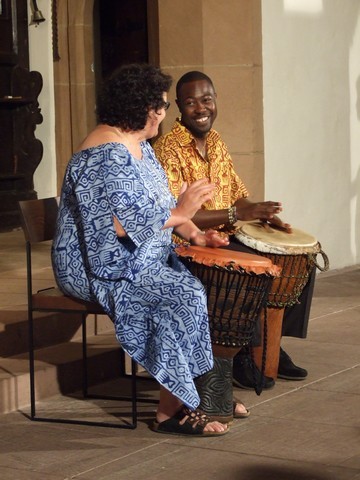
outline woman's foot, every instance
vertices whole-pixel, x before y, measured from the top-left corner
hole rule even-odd
[[[195,410],[191,410],[184,406],[172,417],[170,418],[165,418],[164,415],[158,413],[155,422],[153,423],[152,430],[158,433],[163,433],[179,435],[213,436],[225,435],[229,430],[229,425],[221,423],[217,421],[211,421],[208,415],[198,409]]]
[[[233,412],[234,418],[245,418],[249,417],[250,413],[250,412],[246,407],[243,402],[239,401],[234,401],[233,404]]]

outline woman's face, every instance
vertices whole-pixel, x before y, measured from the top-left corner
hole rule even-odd
[[[162,122],[166,115],[166,111],[169,107],[169,103],[167,101],[167,94],[168,93],[164,92],[163,97],[164,103],[163,107],[156,111],[153,109],[149,111],[148,120],[146,124],[145,129],[147,132],[146,138],[149,139],[155,137],[158,133],[159,126],[161,122]]]

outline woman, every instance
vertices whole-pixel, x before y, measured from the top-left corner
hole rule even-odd
[[[167,96],[172,79],[154,66],[135,64],[121,67],[105,84],[97,104],[98,125],[85,139],[70,161],[65,174],[61,197],[57,230],[53,246],[53,265],[58,284],[64,293],[87,300],[97,300],[114,322],[116,335],[124,350],[160,382],[160,399],[153,428],[156,432],[207,436],[225,434],[228,430],[227,425],[212,421],[198,409],[199,397],[192,379],[210,370],[213,364],[204,287],[178,261],[171,244],[172,231],[196,245],[225,246],[229,242],[213,231],[201,232],[190,219],[204,202],[211,198],[214,187],[207,179],[200,180],[188,187],[185,183],[177,203],[169,191],[165,173],[155,158],[153,150],[146,140],[157,135],[159,125],[164,118],[168,107]]]

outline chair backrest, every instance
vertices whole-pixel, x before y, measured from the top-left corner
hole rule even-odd
[[[31,243],[36,243],[44,241],[52,240],[54,236],[59,204],[59,197],[53,197],[49,198],[19,201],[22,229],[23,229],[26,240]]]

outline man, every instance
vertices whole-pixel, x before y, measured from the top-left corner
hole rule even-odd
[[[177,197],[184,182],[189,184],[198,179],[206,177],[217,186],[212,200],[204,204],[202,209],[197,212],[193,220],[200,229],[213,228],[224,231],[229,234],[231,242],[228,248],[244,251],[249,251],[234,236],[236,229],[233,224],[238,220],[246,221],[260,219],[268,222],[290,233],[292,227],[276,216],[281,210],[281,203],[272,201],[262,202],[252,202],[247,198],[249,194],[244,184],[235,172],[232,160],[226,146],[219,135],[212,127],[217,115],[216,93],[211,79],[202,72],[192,71],[182,76],[176,86],[176,102],[181,115],[176,121],[171,131],[158,139],[154,146],[156,155],[167,173],[172,193]],[[302,338],[306,338],[314,280],[314,271],[300,298],[300,304],[285,309],[282,334]],[[260,383],[261,374],[253,362],[249,350],[244,349],[234,359],[233,379],[235,384],[243,388],[251,389]],[[280,359],[277,377],[289,380],[304,380],[308,374],[306,370],[294,364],[284,350],[280,347]],[[274,384],[274,380],[266,376],[262,381],[262,388],[271,388]],[[259,339],[257,334],[254,345],[258,344]]]

